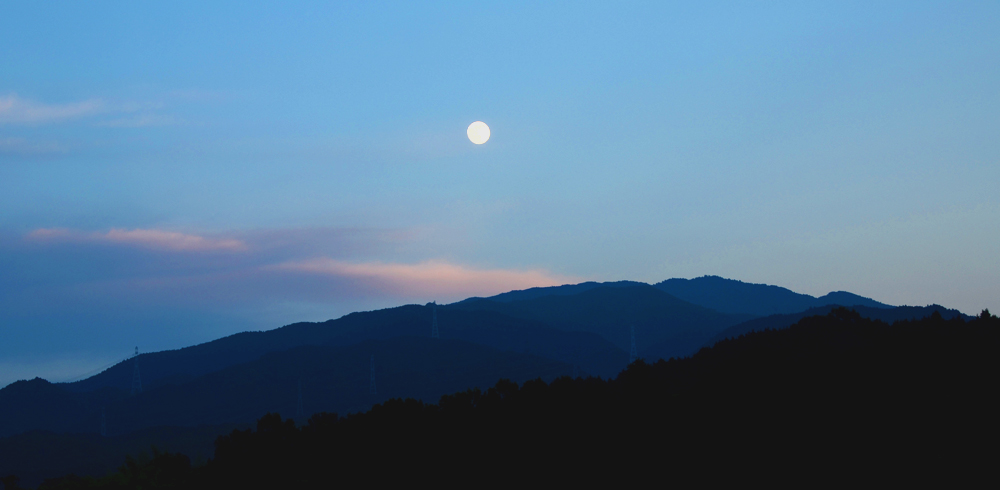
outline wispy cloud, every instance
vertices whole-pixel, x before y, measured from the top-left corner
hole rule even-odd
[[[243,251],[247,249],[247,245],[243,241],[231,238],[208,238],[201,236],[169,231],[153,229],[112,229],[106,232],[95,232],[89,233],[57,228],[35,229],[27,235],[28,239],[38,241],[91,242],[126,245],[149,249],[179,252],[222,251]]]
[[[211,239],[199,236],[153,229],[137,229],[131,230],[113,229],[105,234],[98,236],[102,239],[111,242],[144,246],[151,248],[180,251],[228,250],[233,251],[241,251],[246,249],[246,244],[239,240],[228,238]]]
[[[202,235],[162,229],[114,229],[98,231],[85,231],[62,228],[38,228],[23,236],[25,257],[31,256],[71,276],[87,294],[105,298],[128,298],[134,305],[146,301],[193,305],[202,308],[229,308],[238,305],[265,305],[292,301],[322,304],[389,306],[403,301],[456,300],[471,296],[486,296],[512,290],[579,282],[580,278],[559,275],[543,269],[525,268],[482,267],[438,259],[410,261],[393,258],[419,238],[406,230],[312,229],[269,230]],[[97,270],[80,266],[89,260],[82,256],[107,265]],[[146,251],[141,254],[122,253],[116,247]]]
[[[164,116],[152,114],[143,114],[135,116],[119,118],[101,122],[96,125],[104,127],[127,128],[134,128],[158,126],[167,126],[181,124],[180,120],[171,116]]]
[[[67,153],[67,149],[63,146],[52,142],[42,142],[30,141],[24,138],[0,138],[0,156],[7,155],[12,155],[24,157],[35,157]]]
[[[442,261],[427,261],[415,264],[387,263],[379,262],[351,263],[328,258],[319,258],[301,261],[286,262],[269,268],[275,270],[330,276],[359,280],[372,283],[376,287],[390,293],[407,295],[431,293],[445,295],[489,295],[514,289],[557,285],[572,282],[572,278],[555,275],[543,270],[481,269],[458,265]]]
[[[298,321],[322,321],[355,311],[431,301],[452,302],[471,296],[485,296],[510,290],[578,281],[540,269],[509,267],[486,267],[449,260],[425,260],[438,255],[419,229],[332,228],[232,230],[209,233],[151,227],[89,230],[41,227],[27,233],[0,233],[0,322],[13,328],[12,335],[43,332],[57,339],[64,350],[72,351],[76,344],[109,345],[127,338],[130,345],[152,345],[161,350],[199,342],[239,331],[271,328]],[[0,364],[0,384],[31,374],[63,379],[101,366],[13,366]],[[10,361],[24,346],[0,342],[0,357]]]
[[[0,97],[0,124],[41,124],[69,120],[97,114],[106,111],[107,103],[99,99],[90,99],[82,101],[62,104],[47,104],[20,98],[15,93]]]
[[[36,125],[88,118],[97,120],[94,125],[104,127],[127,128],[173,125],[182,123],[178,118],[156,113],[165,108],[165,101],[110,101],[94,98],[76,102],[57,104],[46,103],[23,98],[15,94],[0,96],[0,124],[17,125]]]

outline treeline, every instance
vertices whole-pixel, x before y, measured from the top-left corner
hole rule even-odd
[[[196,468],[181,454],[157,453],[143,462],[130,459],[118,472],[102,478],[67,477],[45,481],[42,489],[193,488],[308,488],[397,484],[451,486],[615,484],[638,485],[702,484],[755,478],[814,486],[821,483],[929,481],[938,476],[953,484],[972,478],[998,479],[991,470],[996,454],[1000,320],[986,312],[970,322],[937,316],[891,324],[865,319],[851,310],[837,309],[826,316],[806,318],[788,330],[756,332],[724,341],[689,358],[633,363],[614,380],[563,377],[550,383],[532,380],[521,385],[502,380],[487,391],[471,390],[442,397],[437,405],[396,398],[357,415],[316,414],[302,427],[271,413],[259,420],[256,430],[236,431],[217,439],[215,458]]]

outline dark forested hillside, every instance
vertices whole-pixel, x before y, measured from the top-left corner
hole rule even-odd
[[[235,431],[217,441],[215,459],[196,469],[181,455],[161,455],[144,464],[132,463],[115,475],[99,480],[64,479],[45,483],[44,488],[123,488],[133,486],[173,488],[360,486],[428,482],[444,485],[535,483],[549,485],[668,483],[677,484],[764,481],[810,486],[867,482],[883,484],[996,485],[992,446],[999,432],[995,415],[1000,405],[994,394],[1000,371],[1000,320],[985,313],[967,323],[961,316],[947,321],[938,313],[922,320],[887,323],[864,318],[852,311],[837,308],[827,315],[806,318],[786,330],[757,332],[721,342],[687,359],[633,364],[614,380],[562,377],[549,383],[539,380],[520,384],[502,381],[487,391],[469,390],[442,397],[436,406],[398,398],[349,417],[318,413],[302,428],[273,414],[259,420],[255,431]]]
[[[260,359],[230,367],[176,384],[167,384],[133,395],[115,390],[98,402],[94,392],[72,393],[44,380],[19,382],[0,393],[15,401],[1,407],[0,434],[5,436],[23,432],[27,424],[36,424],[28,429],[98,433],[103,415],[108,435],[116,435],[158,426],[192,426],[249,423],[269,411],[292,417],[296,412],[301,385],[303,410],[307,413],[322,411],[349,412],[363,410],[380,401],[394,397],[409,397],[434,401],[443,394],[475,386],[488,387],[501,378],[524,380],[540,377],[549,379],[574,373],[574,365],[522,352],[503,351],[459,340],[418,337],[395,337],[385,340],[370,340],[347,346],[304,346],[264,355]],[[376,394],[369,393],[371,355],[375,355]],[[620,353],[620,367],[628,363],[625,355]]]
[[[835,309],[844,307],[839,305],[829,305],[820,307],[811,308],[805,311],[786,315],[774,315],[754,319],[729,327],[718,334],[704,346],[710,346],[727,338],[734,338],[753,331],[776,330],[786,328],[807,317],[825,315]],[[891,323],[903,320],[917,320],[930,316],[936,312],[947,320],[958,317],[968,320],[973,319],[954,309],[948,309],[938,305],[932,305],[923,307],[915,307],[903,306],[891,308],[881,308],[858,306],[850,307],[865,318]]]
[[[387,340],[372,340],[349,346],[305,346],[266,355],[258,360],[206,375],[183,385],[172,385],[127,399],[108,408],[108,433],[124,433],[142,428],[163,425],[194,426],[198,425],[249,422],[268,412],[280,413],[288,418],[296,414],[300,385],[304,415],[325,410],[346,413],[364,410],[383,400],[396,397],[409,397],[433,402],[443,394],[471,387],[488,387],[498,379],[508,377],[522,381],[538,377],[549,379],[573,373],[572,365],[528,354],[501,351],[457,340],[401,337]],[[370,393],[370,356],[374,356],[376,393]]]
[[[137,431],[123,435],[103,437],[96,433],[56,433],[45,431],[33,431],[6,438],[0,439],[0,477],[13,474],[19,478],[21,486],[33,488],[44,480],[69,474],[102,476],[114,471],[123,464],[128,456],[136,457],[141,461],[149,461],[154,446],[160,450],[183,453],[193,464],[203,464],[214,456],[214,443],[218,436],[229,433],[234,430],[253,427],[255,423],[187,428],[173,427],[159,427]]]
[[[791,314],[754,318],[746,314],[725,314],[672,296],[658,287],[624,281],[616,283],[590,283],[510,292],[493,298],[468,300],[449,305],[411,305],[349,315],[323,323],[298,323],[267,332],[246,332],[185,349],[140,355],[138,359],[144,388],[141,394],[129,393],[136,359],[123,362],[92,378],[71,384],[53,384],[41,379],[17,382],[0,390],[0,454],[15,454],[20,457],[0,462],[0,472],[17,469],[9,461],[25,462],[27,483],[60,473],[60,468],[93,474],[136,446],[142,434],[176,431],[175,444],[164,447],[191,455],[204,449],[214,429],[252,423],[267,412],[302,423],[306,415],[319,412],[354,413],[393,398],[423,400],[420,410],[440,411],[444,408],[426,404],[445,393],[490,386],[502,377],[517,383],[536,378],[548,381],[572,373],[612,378],[627,364],[633,326],[638,355],[649,360],[689,357],[704,346],[753,331],[783,329],[816,315],[827,315],[836,306],[825,306]],[[938,306],[892,308],[873,301],[876,306],[855,306],[855,316],[888,322],[921,318],[936,312],[940,322],[953,317],[967,321],[972,318]],[[746,414],[745,403],[768,404],[745,392],[742,398],[719,400],[731,410],[725,414],[709,404],[687,413],[669,405],[659,405],[666,415],[695,424],[715,424],[705,414],[721,417]],[[700,287],[718,279],[724,287],[736,286],[728,304],[754,300],[761,286],[778,298],[823,300],[777,288],[715,278],[701,278],[685,283]],[[652,387],[686,399],[679,386],[702,384],[726,391],[742,388],[720,386],[721,379],[687,379],[679,385]],[[676,370],[690,361],[700,373],[720,347],[699,353],[693,359],[655,364]],[[369,394],[370,356],[376,355],[376,395]],[[587,386],[610,390],[622,382],[591,379]],[[735,378],[760,367],[752,363],[736,368]],[[594,406],[613,414],[616,409],[597,399]],[[856,299],[849,293],[832,293],[823,298]],[[885,324],[859,319],[875,332]],[[441,339],[430,339],[435,316]],[[88,457],[71,462],[66,455],[87,453]],[[97,437],[103,423],[109,438]],[[602,418],[597,412],[587,412],[586,417]],[[746,336],[759,341],[766,334]],[[781,366],[799,370],[794,362]],[[619,413],[614,416],[629,419],[631,414]],[[777,380],[786,374],[768,373]]]
[[[257,359],[265,354],[308,345],[352,345],[366,340],[394,338],[400,336],[431,336],[432,306],[408,305],[369,312],[352,313],[339,319],[318,323],[298,323],[265,332],[246,332],[182,349],[144,354],[139,355],[143,384],[152,388],[167,384],[180,384],[196,377]],[[495,312],[471,312],[448,311],[438,307],[441,338],[461,339],[501,350],[527,351],[564,362],[580,365],[586,372],[607,376],[614,375],[627,361],[627,354],[595,334],[583,332],[566,332],[526,319],[511,318]],[[133,362],[124,361],[93,377],[65,385],[69,391],[82,392],[108,387],[129,390],[132,382]]]

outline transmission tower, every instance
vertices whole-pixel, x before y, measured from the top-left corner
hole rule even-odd
[[[100,430],[100,435],[103,437],[107,437],[106,411],[104,407],[102,407],[101,421]]]
[[[371,355],[371,364],[370,387],[370,394],[374,395],[377,393],[375,379],[374,359],[374,355]]]
[[[630,364],[634,362],[638,359],[636,346],[635,335],[635,331],[634,326],[630,326],[631,343],[630,360],[629,362]]]
[[[298,384],[298,392],[296,412],[295,418],[301,421],[304,415],[303,405],[302,390],[302,386],[301,379],[299,379]]]
[[[142,386],[139,368],[138,359],[139,355],[137,346],[135,347],[134,360],[134,368],[131,391],[131,394],[134,395],[142,392]]]
[[[432,303],[432,329],[431,338],[440,338],[440,334],[439,332],[437,316],[436,303]]]

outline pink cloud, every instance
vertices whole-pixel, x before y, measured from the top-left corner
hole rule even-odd
[[[128,298],[132,303],[181,304],[212,308],[270,305],[276,308],[291,304],[340,305],[336,308],[385,307],[404,301],[450,301],[472,296],[487,296],[511,290],[579,282],[577,278],[558,275],[542,269],[481,268],[439,260],[403,263],[376,259],[392,255],[412,238],[410,233],[391,230],[271,230],[200,235],[157,229],[111,229],[98,232],[59,228],[41,228],[26,234],[23,244],[42,253],[55,253],[54,258],[71,268],[82,256],[36,246],[40,244],[71,245],[80,252],[122,265],[94,270],[86,268],[87,278],[77,293],[93,298]],[[123,254],[121,247],[160,251],[152,254]]]
[[[66,229],[52,228],[54,229],[38,229],[31,232],[27,235],[28,239],[43,241],[64,241],[118,244],[150,249],[183,252],[214,251],[243,251],[247,249],[246,244],[239,240],[228,238],[208,238],[200,236],[176,232],[152,229],[112,229],[105,233],[96,232],[92,233],[79,232]]]
[[[539,270],[479,269],[437,261],[427,261],[415,264],[384,263],[380,262],[352,263],[326,258],[281,263],[268,269],[353,279],[371,283],[378,288],[393,293],[424,296],[428,293],[449,296],[491,295],[511,290],[558,285],[574,282],[574,278],[560,276]]]

